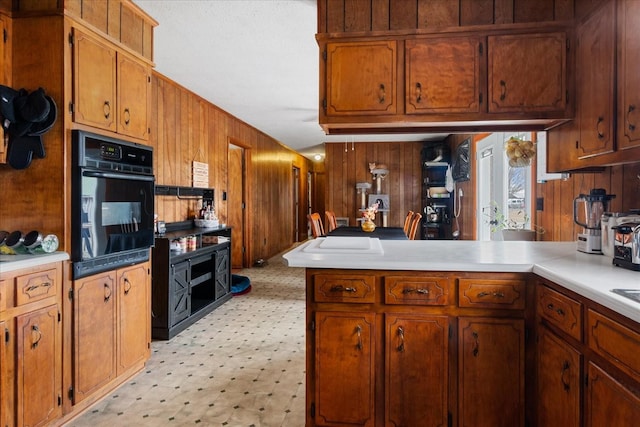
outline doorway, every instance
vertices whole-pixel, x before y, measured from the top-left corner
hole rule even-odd
[[[530,226],[533,192],[531,174],[531,166],[521,167],[511,166],[505,152],[505,142],[512,137],[524,140],[531,140],[531,133],[508,133],[500,132],[491,134],[477,142],[476,149],[476,187],[477,196],[476,201],[478,240],[502,240],[501,233],[490,222],[493,218],[496,209],[504,213],[507,222],[514,228],[526,228]]]
[[[244,148],[236,141],[231,141],[229,145],[228,156],[228,163],[229,171],[228,180],[227,213],[227,225],[233,228],[232,232],[231,247],[231,265],[232,269],[241,269],[249,266],[248,258],[249,254],[248,241],[248,235],[247,231],[250,225],[248,224],[246,200],[247,188],[247,165],[248,149]]]
[[[299,241],[300,225],[300,170],[297,166],[293,166],[292,171],[292,193],[293,217],[294,221],[293,226],[293,241],[294,243]]]

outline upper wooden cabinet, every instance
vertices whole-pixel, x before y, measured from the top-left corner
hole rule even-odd
[[[640,147],[640,39],[637,34],[640,27],[640,1],[620,1],[617,24],[618,32],[618,117],[617,124],[618,147],[622,150],[634,147]]]
[[[74,28],[73,33],[74,46],[73,53],[74,112],[73,116],[74,122],[97,127],[115,132],[117,128],[116,117],[116,51],[97,38]]]
[[[567,34],[563,32],[488,36],[488,109],[490,113],[546,113],[557,112],[563,115],[568,105],[569,93],[567,83]]]
[[[614,77],[616,48],[615,39],[615,2],[607,2],[597,13],[592,14],[586,22],[578,28],[577,35],[576,57],[577,115],[576,119],[579,123],[580,133],[578,144],[578,157],[582,158],[611,152],[614,148],[614,126],[615,82]]]
[[[74,27],[73,32],[73,118],[74,122],[126,135],[143,140],[148,140],[150,108],[150,67],[141,61],[136,61],[133,57],[118,51],[102,40]]]
[[[356,114],[369,115],[376,115],[395,114],[397,110],[395,95],[397,60],[396,41],[380,41],[378,42],[327,43],[326,50],[327,75],[326,84],[326,103],[325,108],[328,115],[352,115]]]
[[[448,32],[446,36],[433,34],[405,35],[351,39],[328,38],[319,40],[323,60],[320,65],[321,78],[320,93],[321,103],[319,122],[327,134],[349,133],[357,129],[373,133],[387,132],[459,131],[470,128],[474,130],[494,128],[498,125],[508,126],[515,130],[522,128],[541,130],[573,118],[569,78],[568,31],[559,25],[497,32],[486,31]]]
[[[477,113],[481,112],[483,93],[482,76],[486,69],[483,65],[483,42],[484,38],[471,36],[454,37],[407,40],[405,44],[405,59],[406,65],[405,92],[406,114],[425,113]]]
[[[136,138],[146,140],[149,136],[149,123],[151,94],[150,92],[151,72],[149,66],[141,62],[136,61],[124,53],[118,53],[117,79],[118,87],[118,133],[124,134]]]

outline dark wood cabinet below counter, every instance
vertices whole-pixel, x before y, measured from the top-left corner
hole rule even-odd
[[[161,237],[156,237],[153,252],[152,322],[152,338],[157,339],[170,339],[231,298],[230,238],[231,230],[227,228],[218,230],[196,229],[176,231]],[[171,250],[171,241],[188,236],[193,236],[197,241],[195,249],[180,251]]]

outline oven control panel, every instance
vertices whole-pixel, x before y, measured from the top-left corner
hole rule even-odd
[[[105,159],[114,160],[122,160],[122,151],[121,146],[114,144],[102,143],[100,146],[100,156]]]

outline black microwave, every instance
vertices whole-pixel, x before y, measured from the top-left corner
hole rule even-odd
[[[93,274],[149,260],[149,248],[154,244],[154,198],[153,151],[152,147],[74,129],[72,133],[72,223],[71,256],[74,278],[80,278]]]

